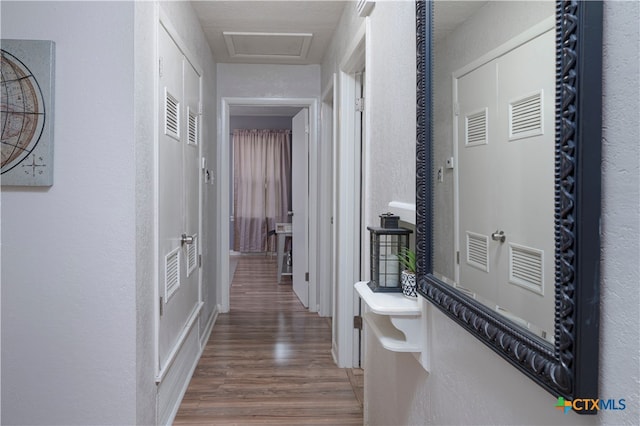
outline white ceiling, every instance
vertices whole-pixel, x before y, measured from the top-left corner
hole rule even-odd
[[[319,64],[338,24],[346,2],[329,0],[319,1],[306,0],[278,1],[246,1],[242,0],[226,1],[191,1],[198,16],[216,61],[220,63],[259,63],[282,64]],[[305,52],[305,38],[308,42],[308,51]],[[238,34],[236,33],[259,33],[257,34]],[[225,41],[225,32],[234,34],[228,34]]]
[[[287,64],[301,65],[312,64],[320,64],[341,17],[346,4],[355,0],[342,1],[332,0],[283,0],[279,1],[265,0],[252,1],[238,0],[202,0],[191,2],[198,17],[216,61],[222,63]],[[435,1],[434,12],[434,39],[438,41],[451,32],[486,3],[486,0],[464,1]],[[294,111],[281,108],[259,107],[238,107],[231,115],[295,115]]]
[[[451,0],[449,1],[438,1],[434,2],[434,41],[437,42],[445,37],[452,32],[461,24],[474,14],[488,2],[487,0],[479,0],[463,1]]]

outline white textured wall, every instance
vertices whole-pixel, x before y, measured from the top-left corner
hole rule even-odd
[[[291,130],[292,126],[292,117],[266,116],[230,116],[230,131],[237,129],[287,129]]]
[[[343,58],[348,45],[355,36],[360,26],[364,23],[364,18],[358,17],[356,7],[352,4],[347,4],[345,8],[328,47],[323,58],[321,66],[321,87],[323,91],[332,79],[334,74],[339,72],[340,62]]]
[[[153,48],[155,29],[154,2],[135,2],[135,61],[135,91],[134,95],[135,115],[135,144],[136,178],[135,194],[136,198],[135,210],[136,216],[136,374],[136,424],[156,424],[155,342],[154,320],[155,316],[154,210],[153,161],[154,119],[156,115],[153,102],[155,90],[153,78],[148,78],[155,72],[156,66],[155,52]]]
[[[45,39],[56,41],[54,150],[55,160],[54,184],[50,189],[2,188],[2,422],[8,424],[131,424],[136,422],[136,267],[134,120],[134,3],[96,2],[3,2],[1,6],[2,18],[2,38]]]
[[[515,369],[436,309],[431,309],[429,332],[432,340],[431,355],[431,372],[428,376],[411,355],[397,354],[384,350],[372,339],[367,340],[367,362],[365,372],[365,421],[369,424],[385,425],[454,424],[532,424],[541,425],[636,424],[640,415],[638,408],[640,383],[638,354],[640,349],[638,329],[640,304],[638,285],[639,231],[638,208],[639,204],[638,97],[639,7],[637,2],[607,2],[605,7],[603,162],[603,188],[601,314],[600,396],[604,398],[627,399],[626,411],[605,411],[596,416],[580,416],[574,413],[563,414],[553,408],[556,399]],[[396,104],[389,104],[389,112],[394,111]],[[385,403],[390,396],[393,404]]]
[[[413,203],[415,199],[415,162],[416,120],[415,97],[416,78],[415,43],[415,4],[411,1],[377,1],[369,18],[368,33],[365,37],[366,60],[365,73],[365,122],[369,123],[369,131],[363,151],[363,184],[364,198],[362,230],[363,238],[368,241],[366,227],[379,224],[379,214],[387,212],[389,201],[401,201]],[[346,6],[331,43],[323,59],[322,74],[323,89],[328,85],[335,73],[339,76],[349,51],[365,22],[364,18],[359,17],[354,2],[349,2]],[[352,303],[348,300],[342,302],[339,292],[335,296],[334,304],[338,307],[334,321],[341,323],[346,320],[340,319],[340,306]],[[365,251],[362,255],[364,272],[363,279],[368,278],[368,245],[365,245]],[[338,336],[333,337],[337,343],[341,340],[338,328]],[[342,117],[349,111],[339,111]]]
[[[369,17],[369,33],[366,40],[366,52],[367,60],[365,96],[366,109],[370,121],[369,144],[364,148],[365,170],[365,214],[364,221],[366,225],[375,225],[379,223],[378,215],[388,210],[387,204],[391,201],[402,201],[411,203],[415,202],[415,162],[416,120],[415,97],[416,88],[415,5],[413,1],[402,0],[398,1],[389,0],[376,3]],[[323,59],[321,80],[323,89],[328,85],[335,73],[340,73],[341,62],[346,59],[347,51],[359,30],[365,23],[365,19],[358,16],[354,2],[349,2],[346,6],[331,43]]]
[[[600,361],[600,395],[605,398],[612,397],[626,398],[629,403],[628,409],[623,412],[602,412],[599,417],[602,424],[635,424],[640,418],[640,333],[637,325],[640,324],[640,211],[640,126],[639,122],[640,100],[640,2],[606,2],[604,12],[603,86],[602,205],[602,229]]]
[[[370,107],[369,144],[365,149],[365,195],[365,225],[379,225],[379,214],[387,212],[389,201],[415,203],[416,149],[416,81],[415,8],[414,1],[385,1],[377,3],[370,17],[370,31],[366,53],[369,59],[366,70],[368,87],[367,107]]]
[[[292,98],[318,98],[320,94],[320,67],[316,65],[268,65],[240,64],[217,64],[218,78],[218,97]]]

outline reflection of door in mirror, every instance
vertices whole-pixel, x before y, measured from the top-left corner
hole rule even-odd
[[[553,172],[554,164],[554,31],[548,31],[495,58],[454,80],[457,85],[457,135],[459,204],[458,227],[460,258],[458,284],[474,292],[482,302],[545,338],[553,338],[554,310],[553,274],[554,256],[554,229],[553,224],[554,202]]]
[[[549,342],[554,339],[554,176],[555,108],[555,23],[553,2],[453,2],[441,1],[434,4],[434,126],[433,131],[434,185],[434,275]]]

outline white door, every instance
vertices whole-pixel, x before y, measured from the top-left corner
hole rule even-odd
[[[498,59],[499,86],[498,101],[501,126],[497,130],[497,139],[502,142],[503,167],[501,171],[503,190],[509,196],[502,199],[501,229],[506,235],[502,269],[504,284],[497,301],[498,306],[510,312],[516,312],[534,328],[543,330],[550,338],[554,333],[554,182],[554,139],[555,134],[554,115],[555,89],[555,30],[550,30]]]
[[[183,330],[199,301],[197,258],[197,240],[199,221],[199,184],[197,162],[198,155],[197,134],[198,119],[196,114],[194,123],[193,111],[197,113],[200,79],[165,29],[160,27],[158,38],[158,48],[160,61],[158,121],[160,125],[158,143],[158,291],[160,297],[160,305],[157,337],[159,364],[161,369],[165,367],[171,353],[178,343]]]
[[[554,68],[553,32],[549,31],[458,79],[458,146],[460,285],[475,293],[489,305],[507,315],[517,312],[516,322],[532,325],[553,334],[553,301],[554,241],[553,231],[554,197],[553,175],[554,161]]]
[[[494,302],[497,301],[498,286],[494,275],[497,269],[498,251],[502,250],[502,245],[490,243],[490,233],[498,227],[496,213],[499,208],[496,204],[499,200],[497,194],[499,173],[494,173],[500,166],[496,156],[500,155],[495,140],[493,123],[497,114],[496,101],[496,65],[493,61],[458,79],[458,102],[459,106],[458,129],[459,220],[460,274],[459,282],[461,286]]]
[[[307,277],[308,267],[308,213],[307,209],[309,192],[308,187],[308,156],[309,124],[308,109],[304,108],[293,118],[292,125],[292,230],[293,290],[304,306],[308,307],[309,294]]]
[[[356,104],[355,111],[355,129],[354,140],[358,147],[356,157],[359,157],[359,166],[356,171],[359,177],[359,195],[360,201],[359,216],[356,220],[360,230],[357,236],[360,242],[360,266],[359,277],[364,277],[369,269],[370,263],[370,253],[369,249],[370,239],[363,219],[366,215],[365,208],[367,195],[365,182],[363,181],[366,168],[366,142],[366,129],[364,117],[365,99],[365,70],[355,75]],[[363,329],[354,327],[353,334],[353,367],[360,367],[364,358],[364,348],[365,346]],[[354,316],[363,316],[363,304],[354,287],[353,292],[353,308]]]
[[[200,248],[201,242],[199,236],[200,218],[201,168],[199,163],[200,153],[200,104],[201,100],[200,93],[201,78],[189,61],[185,59],[183,63],[184,67],[184,85],[186,110],[184,116],[186,127],[183,148],[185,211],[184,233],[187,240],[184,245],[186,259],[187,285],[189,289],[197,291],[198,302],[200,297],[199,289],[200,275]]]

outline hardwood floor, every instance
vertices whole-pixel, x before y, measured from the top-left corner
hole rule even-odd
[[[306,310],[294,295],[289,278],[283,278],[283,284],[277,285],[275,258],[270,256],[241,256],[232,283],[230,298],[231,313],[220,314],[173,424],[230,425],[272,424],[291,425],[359,425],[363,423],[361,383],[361,370],[338,369],[332,360],[330,321]]]

